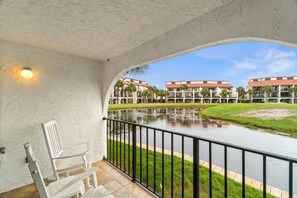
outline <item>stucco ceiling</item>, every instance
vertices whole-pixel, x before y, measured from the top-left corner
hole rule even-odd
[[[71,54],[101,60],[105,60],[120,54],[142,44],[147,41],[193,19],[213,10],[233,0],[83,0],[8,0],[0,0],[0,38],[33,46],[64,53]]]

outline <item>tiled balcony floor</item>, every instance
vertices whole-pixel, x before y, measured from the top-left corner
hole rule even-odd
[[[144,189],[135,183],[134,183],[126,176],[104,161],[100,161],[92,165],[99,167],[97,173],[98,184],[104,186],[114,197],[121,198],[154,198],[154,196]],[[39,196],[35,187],[34,184],[31,184],[5,193],[0,194],[0,198],[38,198]]]

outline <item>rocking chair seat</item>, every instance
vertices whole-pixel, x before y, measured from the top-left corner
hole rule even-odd
[[[69,170],[69,169],[73,170],[78,169],[84,167],[84,161],[83,161],[81,156],[76,156],[78,157],[66,158],[62,159],[64,160],[57,160],[56,167],[58,172],[64,172]]]
[[[110,194],[111,193],[107,190],[101,185],[99,186],[93,190],[89,192],[84,195],[84,198],[114,198],[114,196]]]
[[[77,194],[79,194],[83,195],[85,192],[83,181],[78,181],[78,182],[74,184],[61,193],[60,192],[59,197],[71,197]],[[46,187],[48,192],[53,195],[57,194],[64,186],[72,180],[74,179],[74,176],[68,176],[70,177],[63,178],[55,182],[48,184],[50,185]]]

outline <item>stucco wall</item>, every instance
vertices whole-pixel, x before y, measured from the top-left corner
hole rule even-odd
[[[53,118],[57,120],[60,128],[62,141],[66,144],[70,144],[85,141],[91,141],[91,150],[95,160],[101,159],[105,151],[103,134],[102,129],[102,112],[101,97],[102,68],[100,62],[83,58],[67,55],[60,54],[27,46],[0,40],[0,133],[0,146],[6,146],[6,154],[0,154],[0,192],[4,192],[33,182],[26,163],[23,143],[31,142],[44,175],[46,178],[52,174],[44,138],[40,124]],[[34,73],[34,78],[30,80],[26,80],[19,76],[21,66],[31,67]]]

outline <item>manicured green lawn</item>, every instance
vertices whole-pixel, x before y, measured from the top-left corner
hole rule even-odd
[[[280,119],[279,120],[271,119],[268,120],[264,119],[249,117],[240,116],[238,115],[252,110],[269,109],[284,109],[297,110],[297,104],[281,104],[269,103],[267,104],[231,104],[219,105],[214,107],[210,107],[198,113],[211,118],[212,118],[235,122],[251,127],[256,127],[273,130],[280,132],[284,132],[289,134],[297,138],[297,116],[292,116]]]
[[[154,167],[154,152],[148,149],[148,156],[146,149],[137,147],[137,155],[136,159],[137,165],[136,171],[137,179],[140,180],[140,170],[142,174],[142,181],[145,186],[148,181],[148,185],[152,190],[154,187],[154,170],[156,170],[156,192],[161,194],[162,174],[162,154],[157,152],[156,153],[156,167]],[[108,146],[108,158],[116,164],[124,169],[128,172],[128,161],[129,163],[128,154],[128,148],[130,148],[130,173],[132,173],[132,146],[115,141],[109,140],[107,145],[112,145],[111,150]],[[174,197],[181,197],[182,181],[182,162],[181,158],[174,156],[173,164],[174,162]],[[185,193],[185,197],[193,197],[193,163],[185,160],[184,164],[185,176],[184,181]],[[171,155],[164,154],[164,193],[165,197],[171,197]],[[212,172],[212,187],[213,197],[217,198],[224,197],[224,177],[216,172]],[[200,165],[200,197],[209,197],[209,169],[208,169]],[[242,184],[228,178],[228,197],[233,198],[241,197],[242,189]],[[263,196],[263,192],[249,186],[246,186],[246,197],[255,198]],[[141,155],[143,160],[140,159],[140,150],[142,151]],[[142,169],[140,169],[140,162],[142,162]],[[274,196],[267,194],[269,198]],[[147,163],[146,157],[148,157],[148,167]],[[125,154],[126,160],[124,160],[124,152]],[[148,178],[147,175],[147,167],[148,169]],[[118,150],[116,153],[116,147]],[[120,165],[120,159],[122,162]]]
[[[190,103],[142,103],[140,104],[112,104],[108,106],[108,109],[111,110],[123,109],[138,108],[159,108],[176,107],[192,107],[201,108],[205,108],[213,106],[215,106],[218,104],[202,104],[196,103],[198,104]]]

